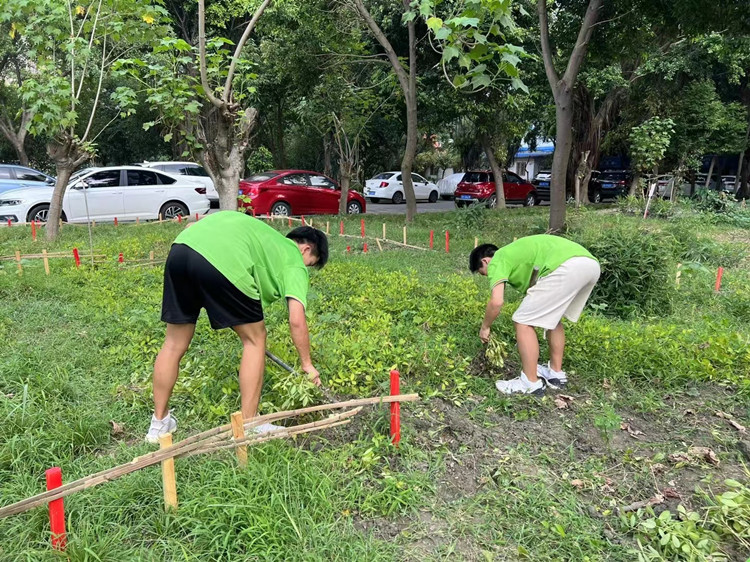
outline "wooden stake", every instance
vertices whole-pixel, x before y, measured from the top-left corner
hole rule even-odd
[[[429,243],[429,249],[431,250],[433,249],[434,237],[434,230],[430,230]]]
[[[165,505],[165,510],[176,509],[178,504],[177,499],[176,481],[174,463],[174,458],[168,458],[161,462],[162,471],[163,489]],[[172,437],[171,433],[159,438],[160,449],[164,449],[172,446]]]
[[[50,275],[50,271],[48,258],[46,249],[42,250],[43,257],[44,267],[46,275]]]
[[[63,225],[63,222],[61,218],[59,220],[59,228],[61,229]]]
[[[159,216],[158,221],[161,223],[163,220],[162,213],[159,213]]]
[[[330,234],[329,233],[329,229],[330,225],[329,221],[326,221],[326,235]]]
[[[376,242],[380,251],[382,252],[383,250],[380,240],[376,238]]]
[[[49,515],[51,535],[51,543],[54,550],[65,551],[67,542],[65,525],[64,504],[64,500],[60,498],[49,503]],[[47,490],[53,490],[62,486],[62,476],[60,467],[54,467],[49,469],[45,473]]]
[[[241,412],[236,412],[231,415],[231,422],[233,435],[234,439],[242,439],[245,437],[244,422]],[[235,448],[235,451],[239,466],[243,468],[247,466],[247,445],[240,445]]]
[[[136,225],[137,225],[141,224],[139,222],[139,217],[136,217]]]
[[[385,241],[386,237],[386,223],[383,223],[382,228],[383,234],[383,238]]]
[[[682,264],[678,262],[677,267],[675,282],[677,287],[681,286],[680,285],[681,271]]]
[[[403,228],[403,244],[407,245],[407,228],[405,225]]]
[[[31,222],[31,227],[32,241],[36,242],[36,223],[33,219]]]
[[[95,227],[96,225],[96,221],[94,220],[92,220],[92,227]]]
[[[474,244],[474,248],[477,248],[478,246],[478,237],[475,237]]]
[[[150,262],[154,263],[154,252],[153,250],[149,252],[149,258]]]
[[[312,217],[309,221],[309,226],[312,227],[313,227],[313,221]]]
[[[18,273],[20,276],[23,272],[23,269],[21,263],[21,258],[20,251],[16,250],[15,253],[15,258],[17,263]]]

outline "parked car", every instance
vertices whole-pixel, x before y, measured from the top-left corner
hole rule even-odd
[[[55,184],[55,178],[37,170],[24,166],[8,164],[0,164],[0,189],[6,185],[28,187],[43,187]]]
[[[458,185],[463,179],[466,173],[462,172],[448,175],[437,182],[437,185],[440,197],[444,199],[452,199]]]
[[[296,215],[337,214],[342,190],[335,181],[322,174],[303,170],[276,170],[256,174],[240,181],[238,205],[247,211],[251,210],[257,214],[270,214],[286,216]],[[359,193],[350,189],[347,198],[347,213],[352,214],[364,213],[366,209],[365,198]]]
[[[590,197],[593,202],[597,203],[605,199],[614,199],[621,196],[627,195],[632,181],[632,176],[631,172],[623,170],[606,170],[599,173],[596,178],[592,177],[589,186]]]
[[[166,162],[144,162],[141,166],[166,172],[173,175],[186,176],[186,179],[202,185],[206,188],[206,196],[212,204],[218,205],[219,199],[218,193],[211,178],[206,170],[199,164],[192,162],[184,162],[168,161]]]
[[[136,219],[156,219],[160,215],[167,220],[181,215],[204,214],[209,210],[209,202],[205,195],[205,188],[166,174],[133,166],[120,167],[90,168],[73,175],[67,187],[63,199],[62,219],[69,222],[85,222],[89,219],[101,221]],[[46,222],[53,191],[53,185],[43,188],[26,187],[5,192],[0,195],[0,221],[25,222],[37,221]]]
[[[493,173],[485,171],[467,172],[463,181],[459,183],[454,195],[456,207],[461,207],[473,204],[483,204],[490,208],[494,208],[497,203]],[[513,203],[521,203],[525,206],[533,206],[539,203],[535,186],[524,180],[514,173],[505,171],[503,175],[504,194],[506,202]]]
[[[405,200],[401,171],[393,171],[381,173],[369,180],[365,181],[365,194],[368,199],[374,203],[389,200],[395,204],[402,204]],[[439,197],[439,190],[437,185],[429,181],[417,174],[412,173],[412,179],[415,195],[417,200],[425,200],[433,203],[437,201]]]
[[[534,186],[537,192],[538,201],[550,201],[551,179],[551,170],[541,170],[531,182]]]

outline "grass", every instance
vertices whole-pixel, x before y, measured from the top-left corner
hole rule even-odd
[[[315,360],[326,384],[343,397],[387,393],[387,371],[394,366],[402,370],[402,391],[421,393],[423,402],[403,408],[403,441],[399,450],[387,443],[387,409],[372,409],[353,424],[321,436],[252,447],[247,470],[239,470],[229,453],[176,461],[180,508],[175,515],[162,511],[160,471],[151,468],[67,498],[70,560],[632,560],[638,548],[632,526],[621,525],[615,508],[646,498],[673,482],[682,495],[659,508],[700,507],[706,500],[697,490],[722,491],[724,477],[747,481],[736,444],[741,435],[714,412],[723,410],[747,426],[750,353],[750,266],[741,251],[750,238],[748,231],[689,221],[646,221],[655,236],[678,240],[670,260],[688,263],[668,314],[614,318],[592,309],[568,331],[568,369],[572,372],[571,405],[559,410],[552,394],[542,399],[498,397],[493,379],[510,374],[482,364],[477,332],[487,293],[486,280],[468,275],[467,258],[476,238],[501,244],[545,229],[544,209],[517,209],[503,214],[477,211],[422,215],[408,229],[408,242],[426,246],[433,229],[438,252],[390,248],[381,254],[371,239],[368,254],[361,254],[361,240],[331,236],[331,259],[328,267],[313,274],[309,316]],[[164,332],[159,317],[162,268],[118,268],[118,252],[128,260],[165,256],[170,243],[183,226],[175,224],[97,225],[93,232],[96,253],[105,254],[111,263],[76,270],[71,259],[52,261],[52,276],[45,276],[40,259],[25,261],[20,277],[13,261],[0,262],[0,461],[0,504],[4,505],[42,491],[44,469],[61,465],[65,482],[126,461],[150,450],[141,440],[150,416],[150,372]],[[173,398],[182,436],[223,423],[238,406],[236,372],[240,350],[235,337],[226,331],[213,332],[202,316]],[[0,560],[57,560],[50,548],[44,508],[0,521]],[[88,248],[86,228],[67,225],[56,243],[32,242],[27,226],[0,230],[0,255]],[[262,410],[285,409],[319,397],[311,387],[269,365],[264,388]],[[588,234],[641,223],[638,219],[585,210],[570,217],[573,228]],[[290,362],[295,360],[282,305],[267,310],[270,350]],[[682,466],[667,461],[669,455],[693,445],[711,447],[720,458],[719,468],[697,462]],[[390,238],[401,240],[402,216],[365,217],[368,233],[380,235],[384,221]],[[509,290],[508,304],[495,328],[496,336],[512,343],[511,315],[521,297]],[[716,265],[727,263],[721,295],[712,293]],[[346,233],[358,234],[360,217],[346,217]],[[638,440],[619,428],[623,421],[644,432]],[[445,229],[451,232],[451,253],[443,252]],[[744,552],[728,539],[721,546],[728,552]],[[506,363],[519,363],[513,350]]]

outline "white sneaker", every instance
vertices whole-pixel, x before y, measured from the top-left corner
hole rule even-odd
[[[565,387],[567,383],[567,377],[565,371],[555,371],[550,368],[548,363],[547,365],[537,365],[537,375],[545,380],[548,386],[554,389],[560,389]]]
[[[531,394],[537,396],[542,396],[545,391],[545,382],[541,378],[534,382],[529,381],[524,372],[517,378],[509,380],[500,380],[496,381],[495,385],[498,391],[504,394],[518,394],[516,393]]]
[[[175,432],[177,427],[177,420],[172,416],[170,411],[164,419],[157,419],[154,414],[152,417],[151,423],[147,434],[145,438],[146,442],[153,444],[159,444],[159,438],[167,434]]]
[[[252,431],[258,434],[268,433],[273,431],[283,429],[287,429],[283,426],[280,426],[269,423],[265,423],[253,428],[252,427]]]

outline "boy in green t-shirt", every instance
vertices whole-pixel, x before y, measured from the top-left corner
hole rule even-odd
[[[469,263],[471,272],[490,277],[491,297],[487,305],[479,335],[484,344],[489,341],[491,325],[499,314],[503,304],[505,282],[526,295],[512,318],[516,329],[517,342],[523,369],[519,377],[508,381],[497,380],[496,388],[504,394],[521,393],[543,395],[547,384],[553,388],[560,388],[568,382],[562,367],[565,339],[564,329],[561,321],[563,317],[573,322],[577,321],[600,275],[599,263],[584,247],[567,239],[550,235],[536,235],[522,238],[501,248],[491,244],[483,244],[471,251]],[[550,360],[547,366],[538,365],[539,349],[536,327],[543,328],[547,334],[550,351]],[[533,275],[539,280],[530,288]]]
[[[302,370],[310,376],[315,384],[320,385],[319,373],[311,361],[309,337],[305,314],[309,282],[307,266],[323,267],[328,260],[328,242],[324,233],[309,226],[295,228],[285,236],[261,221],[239,212],[222,211],[203,218],[180,233],[171,248],[165,265],[162,318],[167,324],[165,341],[155,361],[153,383],[155,410],[146,438],[147,442],[156,443],[160,436],[175,431],[177,422],[168,410],[168,402],[178,375],[179,363],[190,345],[201,308],[205,307],[212,329],[233,328],[244,345],[239,372],[242,416],[246,419],[255,416],[261,392],[265,361],[266,330],[262,308],[283,297],[287,302],[291,337],[300,357]],[[265,423],[255,430],[261,432],[270,430],[275,427]]]

